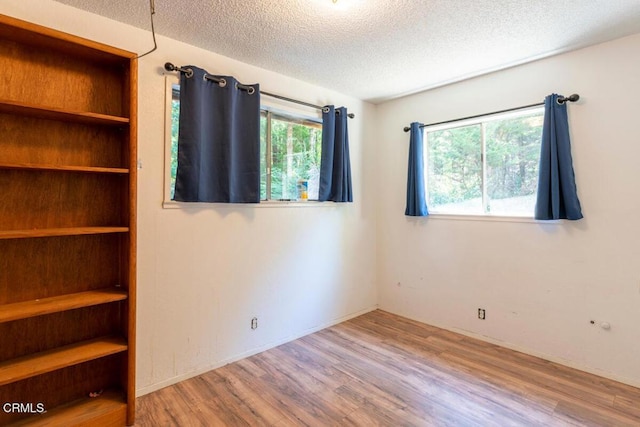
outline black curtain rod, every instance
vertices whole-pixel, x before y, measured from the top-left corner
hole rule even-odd
[[[544,105],[544,101],[540,103],[533,104],[517,107],[482,114],[455,119],[427,124],[423,124],[418,127],[422,128],[443,124],[452,123],[490,115],[503,113],[512,111]],[[567,97],[559,97],[556,101],[560,104],[567,102],[576,102],[580,98],[578,94],[573,94]],[[404,132],[410,132],[410,127],[404,127]]]
[[[280,95],[275,94],[261,90],[260,94],[275,98],[289,102],[298,104],[324,111],[324,107]],[[189,77],[194,73],[191,69],[187,68],[178,67],[171,63],[168,62],[164,64],[164,69],[171,72],[176,71],[184,73]],[[204,77],[208,79],[219,83],[219,81],[214,78],[207,76]],[[348,113],[347,116],[352,119],[355,117],[355,113]]]

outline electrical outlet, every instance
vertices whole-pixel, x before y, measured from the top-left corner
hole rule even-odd
[[[251,329],[253,330],[257,329],[258,325],[258,321],[257,317],[255,317],[251,319]]]
[[[478,311],[478,318],[482,320],[485,320],[486,316],[486,312],[485,309],[479,308]]]

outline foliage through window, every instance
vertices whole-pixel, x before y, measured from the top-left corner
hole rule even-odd
[[[298,181],[307,181],[309,200],[318,200],[322,134],[322,125],[321,121],[268,110],[262,108],[260,123],[260,150],[261,154],[260,167],[261,177],[260,190],[261,200],[289,201],[298,199]],[[179,124],[180,98],[179,85],[172,84],[171,115],[171,141],[170,198],[173,199],[177,167],[178,138]]]
[[[308,198],[318,200],[322,134],[322,124],[314,121],[278,114],[263,110],[261,120],[261,200],[295,200],[298,196],[297,184],[301,180],[308,182]]]
[[[425,155],[427,202],[430,212],[448,214],[474,214],[514,216],[533,216],[536,196],[543,118],[543,108],[521,110],[506,114],[487,116],[460,124],[430,127],[425,129]]]

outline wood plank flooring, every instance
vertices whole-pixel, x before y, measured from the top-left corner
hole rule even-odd
[[[142,397],[138,399],[137,426],[424,426],[640,426],[640,389],[579,371],[537,358],[400,317],[380,310],[370,313]]]

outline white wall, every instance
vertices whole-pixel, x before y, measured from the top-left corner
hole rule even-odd
[[[372,128],[364,125],[374,122],[375,107],[371,104],[159,36],[159,50],[139,61],[139,156],[144,166],[139,172],[137,389],[142,394],[374,308],[376,304],[376,275],[375,198],[365,183],[372,182],[374,170],[364,166],[375,163]],[[337,206],[308,208],[219,207],[185,210],[162,208],[164,167],[164,108],[165,82],[161,67],[167,60],[179,65],[192,63],[215,73],[233,75],[245,83],[259,82],[264,90],[322,105],[327,104],[346,105],[357,117],[349,122],[355,203]],[[136,52],[148,51],[152,43],[150,33],[48,0],[3,0],[0,6],[1,13]],[[259,329],[250,331],[250,318],[259,317]]]
[[[378,107],[377,130],[379,137],[378,221],[379,304],[382,309],[494,342],[640,386],[640,220],[640,188],[638,175],[640,158],[640,54],[640,34],[389,102]],[[415,219],[404,217],[408,137],[401,129],[412,121],[435,122],[539,102],[552,91],[564,94],[580,93],[581,102],[569,106],[575,173],[585,219],[577,222],[564,221],[554,224],[443,219],[439,218]],[[590,324],[590,320],[612,324],[610,332]],[[487,320],[477,320],[477,308],[487,309]]]

